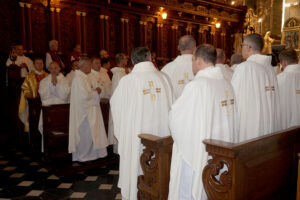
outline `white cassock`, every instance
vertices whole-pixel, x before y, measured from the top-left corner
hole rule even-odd
[[[115,67],[111,69],[112,74],[113,72],[112,81],[112,85],[111,92],[113,95],[113,93],[117,87],[120,80],[120,79],[126,75],[126,72],[124,68],[119,67]],[[115,153],[119,152],[117,150],[117,140],[114,135],[113,125],[113,121],[112,117],[111,110],[109,112],[109,116],[108,133],[108,140],[110,145],[114,144],[113,145],[113,152]]]
[[[105,157],[107,153],[106,147],[108,146],[108,143],[105,131],[106,130],[102,131],[104,126],[101,122],[103,123],[100,105],[100,96],[97,92],[92,89],[92,85],[90,80],[88,76],[80,70],[76,70],[71,89],[70,106],[69,134],[69,153],[72,153],[72,161],[85,161],[94,160],[101,157]]]
[[[121,192],[123,199],[132,200],[137,200],[137,177],[142,174],[142,170],[140,166],[140,157],[143,147],[138,136],[140,133],[149,133],[157,136],[164,137],[170,135],[168,124],[168,114],[173,98],[170,84],[167,79],[167,77],[156,69],[152,62],[142,62],[135,65],[131,73],[121,79],[110,101],[112,114],[114,125],[114,134],[118,140],[118,152],[120,156],[120,172],[118,185],[121,189]]]
[[[66,75],[66,79],[68,83],[69,87],[73,86],[72,85],[72,83],[75,73],[76,70],[72,70]]]
[[[291,127],[300,125],[300,64],[295,64],[293,65],[289,65],[285,68],[283,72],[278,75],[277,76],[279,89],[281,113],[281,118],[283,126],[283,128],[289,128]]]
[[[52,76],[51,74],[43,79],[40,83],[38,92],[39,92],[43,107],[44,106],[48,106],[58,104],[65,104],[69,102],[70,87],[69,86],[67,81],[61,72],[57,77],[57,83],[55,86],[52,82]],[[42,135],[42,152],[44,152],[43,145],[43,125],[42,110],[40,114],[39,125],[39,130]]]
[[[103,98],[111,99],[110,98],[112,94],[111,89],[112,85],[112,81],[111,81],[107,72],[108,70],[102,67],[101,66],[100,73],[100,78],[101,80],[104,84]]]
[[[236,68],[238,65],[239,64],[233,64],[231,67],[231,68],[233,71],[234,72]]]
[[[226,80],[230,82],[232,78],[233,74],[233,70],[226,64],[216,64],[215,67],[219,67],[220,68],[223,75],[225,79]]]
[[[28,67],[29,72],[33,70],[34,68],[34,66],[32,60],[24,55],[22,56],[17,56],[17,58],[15,62],[15,64],[19,66],[23,63],[25,63]],[[28,72],[26,68],[22,68],[21,71],[21,77],[25,78],[28,73]],[[9,57],[6,63],[7,68],[8,67],[12,64],[14,63],[10,60],[10,59]]]
[[[195,200],[202,200],[207,199],[202,182],[202,173],[203,169],[207,163],[208,158],[208,154],[205,149],[205,145],[201,142],[205,139],[215,139],[234,143],[237,132],[236,113],[235,99],[233,89],[230,83],[224,79],[223,75],[220,69],[212,66],[198,72],[193,81],[187,84],[182,94],[172,106],[169,116],[169,125],[171,130],[171,134],[174,141],[173,146],[170,177],[169,192],[168,200],[180,200],[184,199]]]
[[[251,56],[244,62],[238,65],[235,70],[231,82],[234,89],[237,102],[239,124],[240,138],[240,142],[260,136],[282,130],[282,127],[280,117],[280,109],[279,94],[277,78],[271,64],[271,56],[268,56],[257,54]]]
[[[167,74],[172,84],[174,95],[176,100],[179,96],[180,96],[186,84],[193,80],[194,76],[192,68],[192,54],[182,54],[184,55],[177,56],[177,58],[173,61],[169,63],[165,66],[163,68],[161,71]]]

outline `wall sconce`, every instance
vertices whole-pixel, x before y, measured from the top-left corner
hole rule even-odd
[[[262,21],[261,17],[260,19],[259,17],[258,22],[261,23]]]
[[[161,18],[165,20],[167,17],[167,13],[165,12],[163,12],[161,16],[163,17]]]
[[[233,1],[232,0],[231,5],[235,5],[235,3],[237,2]]]
[[[216,24],[216,28],[220,28],[221,26],[221,25],[218,21]]]

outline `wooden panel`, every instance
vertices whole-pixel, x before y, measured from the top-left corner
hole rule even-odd
[[[41,53],[42,52],[46,52],[48,49],[47,33],[46,18],[45,7],[41,4],[37,3],[39,4],[33,4],[32,7],[32,23],[33,43],[33,51]]]
[[[98,37],[99,33],[98,24],[100,19],[98,14],[89,12],[86,17],[87,38],[87,54],[90,55],[98,55],[99,49],[98,45],[99,43]]]
[[[74,8],[75,7],[66,7],[61,10],[61,29],[62,41],[60,45],[61,45],[62,52],[68,52],[72,51],[72,46],[76,41],[76,22],[75,24],[76,18],[76,12]]]

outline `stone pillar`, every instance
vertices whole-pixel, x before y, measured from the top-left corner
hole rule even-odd
[[[125,19],[123,18],[121,18],[121,52],[125,52]]]
[[[26,45],[26,37],[25,22],[25,7],[24,9],[25,3],[21,2],[19,2],[20,10],[21,11],[20,18],[20,28],[21,32],[22,44],[24,48],[25,53],[27,48]]]
[[[86,12],[82,12],[82,33],[83,31],[82,37],[83,55],[87,56],[85,55],[87,55],[86,39]]]
[[[105,16],[105,48],[108,53],[110,48],[109,43],[110,39],[109,35],[110,37],[109,26],[109,16]]]
[[[61,9],[60,8],[56,8],[56,12],[57,24],[57,38],[59,45],[59,53],[61,53],[61,24],[60,13]]]
[[[76,43],[81,45],[81,13],[80,11],[76,11]]]
[[[28,27],[27,25],[28,31],[28,48],[27,48],[29,53],[33,53],[32,35],[32,26],[31,11],[31,4],[26,3],[28,4],[26,4],[27,10],[27,19]]]
[[[51,23],[50,21],[51,25],[51,33],[50,37],[51,36],[50,40],[56,39],[55,36],[55,9],[56,8],[52,7],[50,9],[51,13],[50,11],[50,19]]]
[[[100,32],[99,30],[100,34],[100,50],[104,49],[105,48],[104,44],[105,46],[104,42],[105,44],[105,39],[104,30],[105,32],[104,26],[105,28],[104,20],[105,16],[104,15],[100,15]]]

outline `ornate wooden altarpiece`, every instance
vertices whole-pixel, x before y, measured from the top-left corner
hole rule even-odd
[[[99,50],[104,49],[108,50],[109,54],[113,55],[119,52],[123,52],[129,54],[134,47],[141,46],[148,46],[151,50],[156,52],[160,61],[168,61],[173,58],[178,54],[177,47],[179,37],[185,34],[190,34],[196,38],[198,44],[205,43],[210,43],[225,50],[229,57],[231,54],[234,41],[233,34],[242,31],[246,9],[238,4],[231,5],[231,1],[225,0],[206,1],[202,0],[92,0],[22,0],[19,2],[20,26],[20,37],[26,51],[30,53],[43,53],[47,51],[48,42],[51,38],[58,40],[60,45],[59,51],[63,53],[70,51],[72,44],[77,43],[81,44],[83,54],[88,55],[93,55],[98,54]],[[163,20],[161,14],[167,12],[167,19]],[[219,30],[214,24],[221,23]]]
[[[285,22],[282,34],[282,44],[284,44],[286,49],[292,48],[296,50],[299,56],[300,54],[300,20],[299,20],[295,18],[290,18]]]

